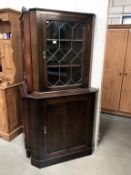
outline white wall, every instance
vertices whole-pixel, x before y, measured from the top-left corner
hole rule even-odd
[[[14,9],[21,10],[22,6],[24,6],[27,8],[35,7],[46,8],[56,9],[70,11],[83,12],[87,13],[89,12],[94,13],[96,14],[95,31],[94,39],[93,54],[92,71],[91,84],[92,87],[101,88],[102,75],[103,65],[104,54],[105,38],[105,37],[107,18],[108,0],[100,0],[102,1],[94,0],[42,0],[24,0],[20,1],[16,0],[7,0],[3,1],[1,0],[0,7],[1,8],[9,7]],[[100,98],[100,94],[99,97],[97,105],[97,113],[96,111],[97,118],[96,123],[95,140],[97,140],[97,136],[99,125],[99,118]]]

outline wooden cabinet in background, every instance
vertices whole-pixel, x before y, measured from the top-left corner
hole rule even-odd
[[[13,139],[16,136],[22,131],[22,124],[21,117],[22,105],[21,98],[18,86],[10,86],[9,88],[1,87],[0,88],[0,136],[9,141]]]
[[[24,103],[24,126],[27,155],[31,154],[31,160],[32,164],[38,167],[42,167],[78,157],[92,154],[93,150],[93,136],[94,120],[95,104],[97,89],[90,88],[90,74],[91,52],[91,45],[93,29],[93,22],[94,14],[85,14],[39,9],[31,9],[22,13],[21,20],[24,65],[25,71],[25,79],[27,86],[27,93],[26,88],[22,88]]]
[[[107,33],[106,49],[105,54],[105,62],[103,76],[103,80],[102,99],[102,111],[103,111],[120,115],[131,116],[131,64],[131,35],[131,26],[121,26],[117,25],[119,26],[109,26]]]
[[[17,11],[10,9],[1,9],[0,12],[0,136],[7,140],[11,140],[22,131],[22,121],[21,115],[22,111],[22,101],[20,95],[19,88],[19,84],[21,84],[23,80],[23,69],[21,55],[21,41],[20,34],[19,17],[20,13]],[[6,38],[5,35],[9,35],[9,38]]]

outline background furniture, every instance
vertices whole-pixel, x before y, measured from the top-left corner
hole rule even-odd
[[[11,140],[12,139],[22,131],[21,112],[22,103],[18,86],[22,81],[23,77],[23,71],[21,55],[21,45],[20,34],[19,17],[20,13],[17,11],[10,9],[1,9],[0,12],[0,136],[7,140]]]
[[[120,115],[131,116],[131,58],[131,30],[131,26],[125,25],[127,26],[122,26],[118,25],[116,26],[109,26],[107,33],[107,39],[105,57],[105,63],[103,77],[103,83],[102,104],[102,111],[103,111]]]
[[[31,9],[28,11],[23,11],[21,18],[22,39],[23,45],[23,55],[25,72],[24,74],[27,87],[23,85],[21,89],[24,102],[24,117],[25,139],[26,148],[28,157],[31,153],[31,160],[32,164],[38,167],[42,167],[77,157],[91,154],[93,150],[93,130],[94,118],[95,104],[97,89],[90,88],[91,50],[91,45],[93,30],[93,22],[94,14],[85,14],[39,9]]]

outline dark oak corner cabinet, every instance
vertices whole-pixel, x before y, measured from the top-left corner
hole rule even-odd
[[[93,148],[93,134],[94,122],[95,104],[97,93],[97,89],[93,88],[90,88],[91,54],[91,50],[93,31],[93,24],[94,14],[85,14],[42,9],[32,9],[22,12],[21,19],[22,44],[24,64],[24,77],[26,84],[21,87],[24,104],[24,117],[25,137],[25,141],[27,153],[27,156],[31,156],[31,160],[32,164],[40,168],[74,158],[92,154]]]

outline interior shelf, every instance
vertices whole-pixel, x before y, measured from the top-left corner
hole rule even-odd
[[[11,39],[0,39],[1,40],[6,40],[11,41]]]
[[[48,65],[48,68],[53,68],[64,67],[62,68],[67,67],[81,67],[81,64],[64,64],[62,65]]]
[[[83,40],[81,39],[45,39],[48,41],[69,41],[72,42],[70,41],[75,42],[83,42]]]
[[[59,72],[52,71],[48,71],[48,74],[51,75],[55,76],[59,76]],[[61,72],[60,76],[65,77],[66,77],[67,73],[66,75],[66,72]]]

